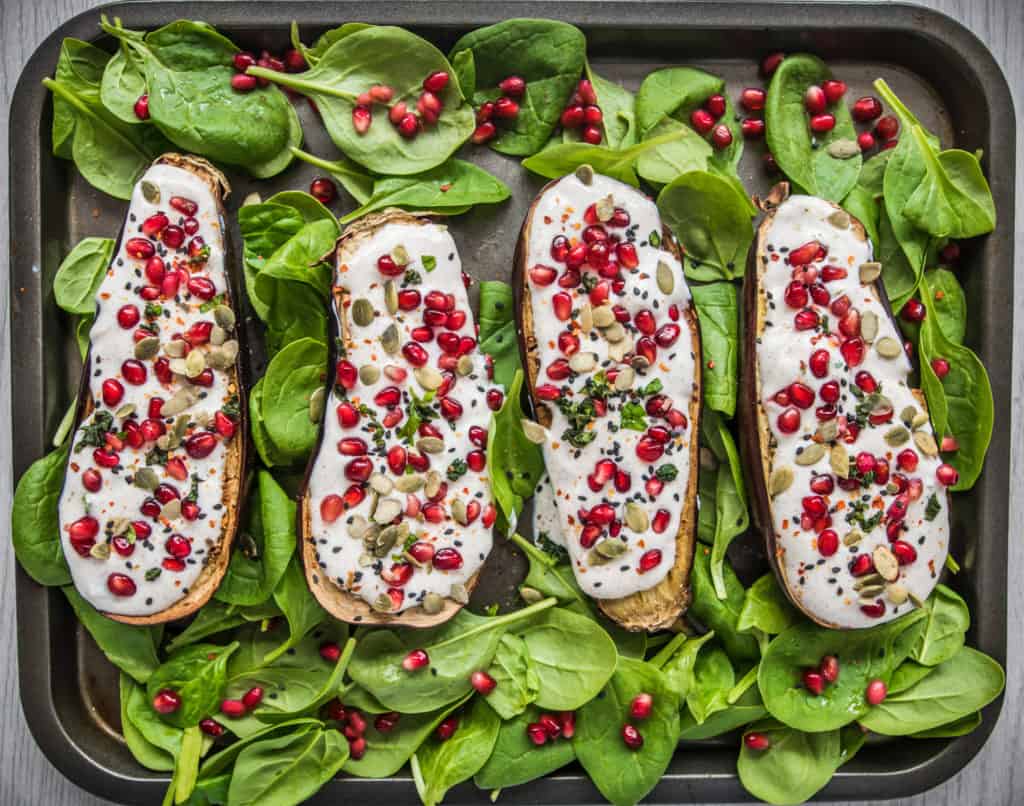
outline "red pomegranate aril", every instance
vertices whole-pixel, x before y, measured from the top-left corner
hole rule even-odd
[[[816,115],[811,118],[809,124],[812,131],[816,133],[825,133],[833,130],[836,123],[835,116],[829,113]]]
[[[829,104],[835,104],[844,96],[847,90],[847,84],[841,80],[829,79],[822,83],[822,89]]]
[[[643,308],[634,315],[634,323],[638,330],[642,333],[649,336],[654,334],[656,330],[656,319],[651,309]]]
[[[557,278],[557,270],[551,267],[541,264],[537,264],[529,270],[530,279],[536,285],[542,287],[550,285]]]
[[[136,586],[133,580],[129,576],[118,573],[113,573],[108,576],[107,583],[107,588],[113,595],[121,597],[130,597],[136,593]]]
[[[643,692],[638,694],[631,700],[629,712],[630,718],[640,720],[644,720],[650,717],[653,710],[653,697],[648,693]]]
[[[664,448],[663,444],[649,436],[644,435],[638,442],[636,446],[636,453],[639,458],[646,462],[654,462],[661,458],[664,453]]]
[[[603,122],[603,114],[599,106],[589,105],[584,107],[584,123],[596,126]]]
[[[950,368],[949,362],[943,358],[935,358],[931,360],[930,365],[937,378],[942,379],[948,375]]]
[[[910,544],[901,540],[895,540],[890,543],[890,549],[895,556],[900,566],[912,564],[917,560],[917,550]]]
[[[538,746],[544,745],[548,739],[548,735],[543,726],[539,723],[530,723],[527,727],[526,731],[529,738],[533,745]]]
[[[185,240],[186,236],[184,230],[180,227],[176,225],[169,225],[161,231],[161,239],[168,248],[175,250],[181,247]]]
[[[793,404],[802,409],[808,409],[814,402],[814,391],[800,382],[793,382],[787,389],[788,396]]]
[[[424,89],[434,93],[442,92],[448,85],[450,78],[448,71],[440,70],[429,74],[424,80],[422,85]]]
[[[806,90],[804,96],[804,105],[807,111],[813,116],[818,116],[824,113],[827,105],[827,99],[824,91],[822,87],[817,85],[811,85]]]
[[[182,227],[185,233],[190,236],[195,235],[199,229],[199,224],[198,220],[192,217],[187,217],[182,222]]]
[[[118,466],[120,463],[119,455],[115,452],[109,452],[98,447],[93,453],[93,461],[101,467],[110,469]]]
[[[866,152],[875,147],[876,143],[875,138],[871,132],[861,132],[857,137],[857,142],[862,152]]]
[[[829,282],[847,277],[848,273],[846,269],[835,265],[827,264],[821,268],[821,279],[825,282]],[[826,302],[819,304],[827,304],[827,300]]]
[[[468,453],[466,458],[467,464],[471,470],[478,473],[483,472],[486,466],[486,453],[481,450],[473,450]]]
[[[406,139],[411,139],[416,137],[419,133],[421,129],[421,125],[420,118],[412,113],[407,113],[400,121],[397,127],[399,134]]]
[[[828,351],[823,349],[818,349],[811,354],[808,365],[813,375],[818,378],[823,378],[827,376],[828,372],[830,359]]]
[[[770,77],[775,71],[784,59],[786,55],[782,52],[774,52],[764,57],[761,62],[760,67],[761,74],[765,77]]]
[[[818,550],[821,555],[825,557],[833,556],[838,551],[839,545],[839,538],[837,533],[831,529],[825,529],[819,533],[817,540]]]
[[[945,264],[952,264],[958,262],[960,255],[960,247],[956,242],[951,241],[945,245],[939,254],[941,261]]]
[[[743,740],[747,748],[756,752],[762,752],[768,749],[771,745],[771,741],[767,735],[759,732],[751,732],[744,735]]]
[[[819,317],[817,313],[810,309],[804,309],[797,312],[794,317],[794,324],[797,330],[810,330],[816,328],[819,322]]]
[[[402,354],[410,364],[416,367],[421,367],[425,365],[429,359],[429,356],[425,349],[415,342],[407,342],[402,348]]]
[[[865,352],[865,346],[863,341],[859,338],[851,338],[844,341],[840,346],[840,352],[848,367],[858,366],[863,360]]]
[[[186,286],[189,293],[194,296],[205,301],[213,298],[216,293],[216,289],[212,281],[205,277],[199,276],[193,276],[188,279]]]
[[[588,549],[593,547],[603,532],[602,528],[595,524],[587,524],[582,530],[580,536],[580,543],[582,547]]]
[[[662,509],[658,509],[652,521],[652,528],[654,532],[660,534],[664,532],[668,527],[671,519],[671,515],[668,510]]]
[[[232,88],[237,92],[246,93],[255,89],[258,82],[256,77],[243,73],[238,73],[231,77],[230,84]]]
[[[900,315],[903,320],[912,323],[918,323],[924,320],[926,315],[926,310],[922,302],[916,299],[910,299],[905,304],[901,310]]]
[[[504,400],[504,395],[502,391],[497,389],[492,388],[487,391],[485,398],[488,407],[493,411],[498,411],[502,407]]]
[[[191,544],[187,538],[179,534],[174,534],[169,537],[165,543],[165,550],[173,557],[177,559],[183,559],[191,554]]]
[[[85,489],[91,492],[98,492],[102,486],[102,474],[94,468],[87,468],[82,474],[82,482]]]
[[[882,104],[878,99],[872,96],[864,96],[855,101],[851,108],[851,113],[854,119],[859,122],[867,122],[878,118],[882,113]]]
[[[810,296],[814,303],[821,306],[827,306],[830,300],[830,294],[823,284],[818,282],[814,282],[809,287]]]
[[[479,145],[486,143],[493,139],[497,133],[497,129],[494,123],[486,121],[477,126],[472,134],[471,139],[474,144]]]
[[[323,498],[320,505],[320,512],[322,520],[327,523],[334,523],[344,510],[344,502],[341,496],[334,494],[330,494]]]
[[[146,217],[140,227],[141,232],[149,238],[157,237],[170,223],[167,215],[159,212]]]
[[[345,477],[351,481],[358,482],[364,482],[368,480],[374,469],[372,460],[367,457],[357,457],[346,463],[344,470]]]
[[[341,655],[341,648],[336,642],[326,642],[321,644],[318,650],[321,658],[330,663],[336,663],[339,659]]]
[[[643,745],[644,741],[642,736],[636,727],[630,724],[624,724],[621,730],[621,734],[624,744],[631,750],[636,751],[640,750]]]
[[[560,119],[561,124],[564,128],[571,129],[575,129],[579,128],[583,125],[585,117],[584,107],[581,105],[570,105],[563,110]]]
[[[604,226],[598,224],[587,226],[582,233],[582,238],[585,243],[590,244],[599,241],[604,241],[608,240],[608,234]]]
[[[142,94],[135,102],[133,106],[133,110],[136,117],[140,120],[148,120],[150,116],[149,107],[149,100],[147,94]]]
[[[764,120],[753,118],[747,118],[742,120],[741,125],[741,131],[744,137],[748,139],[760,138],[764,135],[766,126]]]
[[[410,335],[415,342],[422,343],[427,343],[433,340],[434,336],[432,328],[424,326],[414,328],[410,331]],[[455,345],[457,349],[457,336],[456,338]],[[441,314],[441,318],[443,319],[445,315]],[[442,334],[450,336],[455,334]]]
[[[200,432],[189,437],[184,444],[185,449],[189,456],[196,459],[204,458],[210,455],[217,446],[218,442],[217,438],[211,433],[207,432]]]
[[[392,277],[401,275],[405,270],[405,264],[398,265],[390,255],[385,254],[380,256],[377,261],[377,267],[380,272],[386,276]]]
[[[457,549],[451,548],[442,548],[435,553],[432,563],[433,567],[439,570],[456,570],[462,567],[463,563],[463,559],[461,554]]]
[[[754,112],[764,110],[766,99],[766,91],[761,88],[746,88],[741,92],[740,99],[740,105],[748,111]]]
[[[125,250],[129,257],[136,259],[142,259],[147,260],[155,255],[155,246],[149,239],[141,237],[134,237],[127,240],[125,244]]]
[[[571,356],[580,350],[580,342],[578,337],[574,334],[568,331],[562,331],[557,338],[557,344],[560,351],[567,356]]]
[[[220,704],[220,712],[225,716],[231,719],[235,719],[240,718],[245,715],[247,709],[243,702],[237,699],[223,699]]]
[[[876,706],[882,703],[886,698],[888,692],[885,683],[879,679],[874,679],[868,683],[865,692],[865,698],[869,705]]]
[[[586,143],[593,145],[599,145],[604,138],[599,127],[591,125],[585,125],[581,132],[581,139]]]
[[[729,147],[733,141],[732,133],[728,126],[724,124],[719,124],[714,127],[711,138],[713,146],[717,149],[722,150]]]
[[[152,707],[156,712],[164,715],[168,715],[174,713],[180,709],[182,702],[180,695],[175,691],[171,689],[162,689],[157,692],[152,701]]]
[[[834,403],[838,401],[840,397],[841,390],[838,382],[834,380],[830,380],[821,386],[819,390],[819,394],[822,400],[828,403]]]
[[[535,394],[538,399],[546,401],[557,401],[561,396],[561,392],[559,388],[552,384],[543,384],[536,387],[534,391]]]
[[[655,341],[659,347],[668,348],[675,344],[679,337],[681,332],[680,325],[673,323],[666,323],[660,327],[654,335]]]
[[[645,573],[657,567],[662,562],[662,552],[658,549],[650,549],[641,555],[638,566],[638,573]]]
[[[124,388],[120,381],[112,378],[103,381],[101,388],[101,392],[104,404],[110,407],[115,407],[123,398],[124,392]]]
[[[875,127],[875,132],[878,137],[883,140],[890,140],[898,135],[899,129],[899,122],[897,118],[893,116],[886,116],[879,119]]]
[[[510,98],[503,96],[497,99],[494,103],[494,116],[499,119],[506,120],[515,119],[519,113],[519,104]]]
[[[704,104],[704,108],[714,116],[716,120],[720,118],[725,114],[726,108],[726,99],[720,94],[713,94],[707,98]]]
[[[700,135],[707,135],[715,126],[716,119],[713,115],[703,108],[698,108],[691,113],[690,120],[692,126]]]
[[[812,669],[806,669],[802,675],[802,681],[803,685],[809,692],[815,696],[821,695],[825,687],[825,681],[822,675],[819,671]]]
[[[470,680],[472,686],[477,692],[483,696],[487,696],[494,690],[497,685],[496,680],[486,672],[478,670],[472,673]]]
[[[959,476],[958,471],[951,465],[947,463],[943,463],[936,469],[936,478],[940,484],[947,487],[954,485],[958,482]]]
[[[777,419],[777,425],[780,431],[784,433],[795,433],[800,427],[801,416],[798,409],[791,406],[780,413]]]
[[[425,90],[420,96],[417,101],[417,111],[426,124],[434,124],[439,118],[443,109],[443,103],[439,97],[432,92]]]
[[[621,266],[628,269],[635,268],[640,264],[635,245],[630,242],[621,242],[615,246],[616,258]]]

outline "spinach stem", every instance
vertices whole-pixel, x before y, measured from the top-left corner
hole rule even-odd
[[[126,136],[115,126],[92,110],[74,93],[68,89],[59,81],[45,77],[42,82],[45,87],[74,107],[80,113],[101,125],[118,139],[130,150],[134,151],[145,160],[151,160],[154,156],[138,147],[131,139]]]
[[[292,74],[283,73],[257,66],[247,68],[246,74],[269,80],[277,84],[289,87],[307,95],[315,93],[341,98],[355,104],[357,99],[356,95],[320,82],[314,82],[301,79]]]
[[[689,640],[689,636],[684,633],[678,633],[653,657],[650,660],[651,665],[662,668],[681,646]]]
[[[520,610],[493,618],[489,618],[486,622],[432,646],[432,650],[440,649],[454,643],[466,640],[500,626],[514,622],[556,606],[558,602],[557,598],[550,597]]]

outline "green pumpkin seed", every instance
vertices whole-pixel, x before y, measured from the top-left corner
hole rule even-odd
[[[380,370],[376,365],[370,364],[365,364],[360,367],[358,372],[360,380],[363,384],[368,386],[376,383],[379,379],[381,374]]]
[[[898,561],[896,557],[888,547],[884,545],[879,545],[873,550],[872,555],[876,572],[884,579],[888,582],[892,582],[898,579],[900,573]],[[861,594],[866,594],[863,590]]]
[[[425,595],[421,604],[423,611],[429,615],[435,615],[441,612],[444,606],[444,599],[438,593],[430,592]]]
[[[859,268],[859,279],[862,284],[867,284],[875,282],[880,276],[883,268],[881,262],[869,261],[861,264]]]
[[[199,376],[207,366],[206,356],[202,350],[192,350],[185,359],[186,375],[191,378]]]
[[[817,437],[822,441],[826,443],[833,442],[838,436],[838,425],[835,420],[828,420],[820,424],[816,432]]]
[[[833,141],[826,147],[826,153],[833,158],[843,160],[850,159],[861,154],[861,148],[855,140],[847,138],[841,138]]]
[[[863,538],[863,534],[858,530],[854,529],[847,533],[843,538],[843,544],[847,547],[857,545]]]
[[[391,597],[386,593],[380,593],[374,600],[371,606],[374,611],[384,613],[388,613],[392,611],[393,607],[393,603]]]
[[[632,368],[627,366],[621,369],[615,378],[614,387],[617,391],[627,391],[632,388],[635,378],[635,372]]]
[[[860,592],[859,604],[873,604],[876,597],[884,592],[886,586],[883,584],[866,585]]]
[[[827,220],[832,226],[840,230],[845,230],[849,228],[851,217],[842,209],[836,210],[829,215]]]
[[[887,359],[893,359],[899,356],[903,351],[902,345],[895,339],[891,337],[883,337],[876,342],[874,346],[879,355]]]
[[[884,582],[883,578],[878,573],[871,573],[857,580],[852,586],[854,591],[860,591],[867,587],[880,584]]]
[[[243,200],[242,206],[246,206],[250,205],[259,204],[263,201],[260,193],[253,191],[246,195]]]
[[[768,489],[769,495],[773,498],[786,491],[792,484],[795,478],[794,471],[788,466],[785,465],[772,468],[769,480]]]
[[[165,354],[173,359],[180,359],[184,357],[188,346],[186,342],[179,339],[172,339],[164,343],[163,348]]]
[[[933,435],[926,431],[915,431],[913,434],[913,440],[915,444],[922,453],[929,457],[934,457],[938,455],[938,447],[935,439]]]
[[[161,197],[160,187],[155,183],[149,180],[143,180],[141,183],[141,192],[144,199],[151,204],[159,204]]]
[[[614,361],[618,362],[622,361],[629,352],[633,349],[634,343],[632,338],[627,334],[621,341],[610,343],[608,350],[608,357]]]
[[[543,600],[544,596],[541,592],[532,587],[523,585],[519,589],[520,596],[528,604],[533,604],[542,600]]]
[[[459,582],[451,586],[450,597],[459,604],[466,604],[469,600],[469,595],[467,587]]]
[[[107,560],[111,554],[111,548],[109,543],[96,543],[90,548],[89,552],[92,557],[101,560]]]
[[[921,428],[929,422],[929,416],[923,412],[919,412],[913,419],[910,425],[913,431],[914,430]]]
[[[594,177],[594,172],[592,167],[586,163],[578,167],[575,171],[575,175],[577,178],[583,185],[588,186],[592,185]]]
[[[442,480],[440,473],[436,470],[432,470],[427,473],[424,489],[424,494],[428,499],[432,499],[439,493]]]
[[[845,447],[837,444],[832,446],[830,453],[830,465],[833,472],[840,478],[846,479],[849,475],[849,456]]]
[[[398,500],[390,498],[384,498],[379,500],[373,514],[373,520],[377,523],[382,525],[389,523],[401,514],[403,507]]]
[[[521,423],[524,435],[527,439],[535,444],[542,445],[547,441],[547,430],[539,424],[526,418],[522,418]]]
[[[173,499],[161,507],[161,517],[171,520],[177,520],[181,514],[181,501],[177,499]]]
[[[398,266],[406,266],[410,261],[410,256],[404,245],[399,244],[394,247],[390,255],[394,261]]]
[[[879,326],[879,320],[877,315],[871,311],[865,311],[861,317],[861,334],[863,339],[869,344],[873,342],[878,334]]]
[[[361,540],[365,535],[370,525],[366,518],[361,515],[354,515],[348,525],[348,534],[350,538]]]
[[[604,328],[609,326],[616,321],[612,306],[606,304],[597,307],[592,310],[593,320],[593,324],[599,328]]]
[[[662,293],[668,295],[674,291],[675,283],[674,275],[671,267],[663,261],[659,261],[656,271],[656,278],[659,289]]]
[[[311,422],[317,424],[321,421],[324,413],[326,401],[326,387],[318,387],[312,394],[310,398],[308,410],[308,415]]]
[[[797,465],[802,466],[810,466],[815,464],[825,456],[826,450],[825,446],[820,443],[810,443],[804,450],[797,454],[794,460]]]
[[[429,366],[424,366],[414,369],[414,376],[421,387],[429,391],[433,391],[439,388],[445,380],[439,370]]]
[[[394,280],[388,280],[385,285],[384,289],[385,305],[389,314],[394,315],[398,310],[399,305],[398,300],[398,290]]]
[[[394,483],[386,476],[380,473],[373,473],[369,480],[371,488],[379,495],[385,496],[390,494],[394,488]]]
[[[626,335],[625,329],[621,323],[615,320],[611,325],[604,329],[602,334],[609,343],[617,343],[622,341]]]
[[[115,418],[120,419],[124,419],[130,417],[135,412],[136,408],[135,404],[131,403],[127,403],[118,408],[115,414]]]
[[[225,305],[217,305],[213,311],[213,315],[215,323],[226,331],[230,331],[235,327],[236,321],[236,317],[234,311],[229,307]]]
[[[599,221],[603,223],[609,222],[614,214],[615,206],[613,196],[610,194],[598,200],[595,204],[595,213]]]
[[[895,605],[900,605],[906,602],[908,598],[908,591],[906,587],[900,584],[893,583],[886,586],[885,592],[888,599]]]
[[[380,337],[382,347],[387,354],[392,355],[397,353],[399,349],[399,343],[400,337],[398,329],[396,325],[392,322],[384,331]]]
[[[214,347],[218,347],[224,344],[224,343],[228,338],[228,331],[218,325],[216,325],[211,329],[210,338],[210,342]]]
[[[418,473],[414,473],[400,476],[395,481],[395,486],[398,491],[404,493],[413,493],[418,491],[424,487],[424,477]]]
[[[910,433],[904,426],[894,426],[885,433],[884,439],[887,445],[891,447],[897,447],[906,443],[910,438]]]
[[[169,368],[173,374],[185,377],[188,375],[186,360],[182,358],[175,358],[168,361]]]
[[[466,377],[473,373],[473,359],[468,355],[462,355],[458,360],[456,367],[456,371],[459,376]]]
[[[648,514],[644,508],[635,502],[628,502],[625,508],[624,519],[626,524],[631,531],[638,533],[646,532],[649,525],[649,518]]]
[[[416,442],[416,447],[419,452],[427,454],[438,454],[444,451],[444,442],[441,438],[430,436],[420,438]]]
[[[593,314],[593,308],[589,302],[585,302],[580,307],[577,319],[581,330],[584,334],[589,334],[594,325]]]
[[[597,365],[597,357],[596,353],[583,351],[575,353],[570,357],[569,362],[570,369],[574,372],[579,373],[588,373],[593,371]]]
[[[134,357],[139,360],[146,360],[154,358],[158,354],[160,347],[160,339],[157,337],[145,337],[134,344]]]
[[[451,505],[451,514],[454,520],[461,525],[465,526],[467,523],[467,509],[465,503],[460,499],[455,499]]]
[[[134,473],[133,482],[134,486],[144,490],[154,490],[160,483],[156,472],[151,467],[142,467]]]
[[[901,421],[909,428],[910,428],[917,413],[917,409],[912,406],[906,406],[901,411],[899,416]]]
[[[399,526],[390,526],[382,529],[376,539],[373,552],[376,557],[381,558],[387,556],[398,541],[399,537]]]
[[[364,298],[359,298],[354,301],[351,308],[353,322],[360,327],[365,327],[369,325],[374,321],[375,313],[373,306],[370,301]]]

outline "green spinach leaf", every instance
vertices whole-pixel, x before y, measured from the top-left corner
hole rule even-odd
[[[111,663],[140,683],[145,683],[160,665],[156,652],[158,637],[153,627],[124,624],[105,617],[83,598],[74,587],[69,585],[62,588],[80,623],[89,633]]]
[[[559,769],[573,761],[575,757],[573,742],[560,738],[540,746],[535,746],[526,733],[528,725],[537,721],[541,714],[540,709],[531,705],[524,712],[512,719],[501,723],[493,753],[473,779],[477,787],[486,790],[498,790],[527,783]]]
[[[236,759],[227,802],[233,806],[237,804],[298,804],[312,796],[342,768],[349,756],[348,742],[339,731],[314,727],[309,730],[254,742],[243,749]]]
[[[703,545],[697,545],[692,572],[693,600],[689,612],[703,625],[714,632],[733,662],[754,661],[759,657],[758,643],[753,636],[739,631],[738,624],[745,597],[745,590],[729,564],[725,563],[722,568],[726,599],[719,599],[715,590],[711,570],[711,549]]]
[[[690,289],[697,312],[700,329],[703,366],[702,371],[703,400],[706,406],[729,417],[734,416],[738,383],[739,339],[738,292],[733,283],[717,282],[705,284],[692,284]]]
[[[329,618],[328,614],[320,605],[307,586],[301,563],[297,555],[293,556],[273,593],[273,598],[284,614],[289,628],[289,637],[285,642],[265,656],[265,662],[269,663],[299,643],[309,632]]]
[[[80,241],[65,258],[61,264],[54,279],[54,294],[57,304],[64,310],[72,314],[93,315],[96,309],[95,295],[109,267],[116,243],[110,238],[89,237]]]
[[[484,699],[476,698],[460,717],[457,731],[444,742],[433,736],[421,745],[412,758],[412,770],[418,793],[424,806],[435,806],[442,802],[447,791],[453,786],[469,779],[479,771],[491,756],[501,727],[501,718],[486,705]]]
[[[728,707],[728,694],[735,684],[735,673],[727,654],[719,646],[712,644],[697,654],[693,670],[693,680],[687,692],[685,700],[688,712],[692,715],[697,724],[703,724],[709,716]]]
[[[183,729],[194,726],[201,720],[218,710],[226,683],[228,659],[239,646],[237,641],[225,646],[206,644],[192,645],[174,654],[151,674],[147,682],[147,696],[151,702],[159,691],[166,689],[176,692],[181,697],[181,707],[175,712],[161,717],[170,724]]]
[[[375,182],[377,178],[369,173],[359,165],[343,155],[337,160],[328,160],[299,149],[293,149],[294,156],[303,161],[325,170],[338,181],[353,198],[361,205],[367,203],[373,195]]]
[[[720,464],[716,479],[715,502],[715,530],[710,562],[710,570],[715,592],[719,599],[727,599],[729,594],[724,571],[727,548],[734,538],[746,531],[749,525],[745,488],[739,455],[731,434],[722,418],[714,411],[705,411],[701,426],[702,436]]]
[[[310,419],[310,399],[317,390],[323,387],[327,361],[327,351],[324,343],[313,339],[304,338],[290,343],[274,356],[267,368],[261,399],[261,414],[267,436],[284,459],[293,465],[305,461],[315,444],[319,424]]]
[[[507,632],[501,638],[488,672],[495,681],[497,686],[483,700],[503,719],[511,719],[521,713],[536,700],[540,689],[540,680],[529,653],[526,642],[522,638]]]
[[[749,731],[764,734],[771,744],[766,750],[751,750],[744,741],[741,745],[737,768],[741,783],[749,793],[767,803],[785,806],[804,803],[829,782],[835,772],[845,760],[842,750],[841,731],[837,729],[820,732],[807,733],[792,729],[770,719],[751,725]]]
[[[781,589],[774,573],[767,573],[754,582],[746,591],[742,608],[740,612],[737,627],[741,632],[756,629],[767,635],[776,635],[783,632],[799,620],[799,616],[786,595]]]
[[[493,367],[493,380],[508,389],[521,365],[518,337],[516,330],[513,292],[510,284],[499,281],[482,281],[480,285],[480,299],[479,332],[478,336],[481,352],[492,357]]]
[[[956,593],[944,585],[939,584],[925,604],[928,615],[925,627],[909,658],[925,666],[935,666],[948,660],[956,654],[964,644],[965,635],[970,625],[970,615],[966,602]]]
[[[171,771],[174,767],[174,757],[161,747],[148,741],[147,739],[131,719],[129,713],[129,704],[135,702],[137,707],[147,707],[144,689],[128,675],[122,672],[119,676],[119,697],[122,734],[129,749],[135,759],[145,768],[155,771]]]
[[[526,438],[522,427],[523,413],[520,400],[523,377],[522,370],[517,370],[509,387],[501,409],[493,415],[488,432],[487,457],[488,471],[493,493],[498,505],[501,519],[508,526],[501,531],[512,532],[525,500],[532,496],[534,490],[543,473],[544,463],[540,447]]]
[[[24,570],[39,584],[55,586],[70,584],[72,580],[61,543],[61,533],[57,515],[69,445],[65,445],[33,463],[20,479],[15,490],[11,514],[12,540],[16,557]]]
[[[939,330],[948,341],[957,344],[963,344],[966,332],[967,312],[966,298],[962,287],[953,272],[944,268],[937,268],[926,271],[927,285],[931,295],[929,302],[929,315],[935,317]]]
[[[747,690],[732,704],[711,714],[700,725],[688,710],[682,713],[680,721],[680,741],[697,741],[715,737],[734,730],[768,716],[757,687],[753,686]]]

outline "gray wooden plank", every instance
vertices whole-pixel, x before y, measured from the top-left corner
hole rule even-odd
[[[12,551],[0,551],[0,781],[0,804],[63,806],[78,804],[95,806],[109,802],[90,796],[60,776],[38,750],[25,724],[19,702],[15,653],[14,560]],[[994,734],[979,755],[956,777],[922,796],[887,803],[908,806],[1008,805],[1024,802],[1024,772],[1017,768],[1016,752],[1024,739],[1024,639],[1014,627],[1024,622],[1024,586],[1011,584],[1008,603],[1010,626],[1006,702]],[[0,126],[0,153],[6,153],[9,140],[7,118],[11,93],[22,67],[37,45],[59,24],[86,9],[100,5],[99,0],[1,0],[0,5],[0,108],[4,117]],[[987,44],[1009,78],[1018,114],[1024,112],[1024,4],[1018,0],[923,0],[918,4],[936,8],[961,21]],[[0,512],[9,512],[12,486],[11,472],[10,384],[0,383]],[[1018,416],[1013,422],[1011,471],[1013,482],[1011,524],[1024,523],[1024,418]],[[1020,412],[1024,395],[1024,317],[1017,316],[1014,329],[1013,408]],[[1017,254],[1024,254],[1024,139],[1019,130],[1013,134],[1017,140]],[[3,380],[9,376],[10,360],[8,338],[9,301],[5,293],[0,296],[0,376]],[[0,226],[7,231],[9,165],[6,159],[0,161]],[[1010,580],[1024,568],[1024,541],[1010,539]],[[7,288],[7,237],[0,246],[0,288]],[[1017,282],[1014,310],[1024,308],[1024,282]]]

